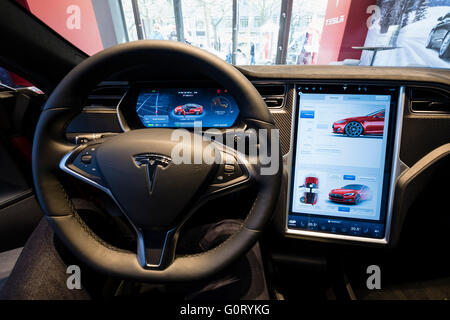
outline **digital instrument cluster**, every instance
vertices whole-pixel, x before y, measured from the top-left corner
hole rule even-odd
[[[154,127],[187,128],[196,126],[201,127],[222,128],[231,127],[236,120],[239,114],[239,109],[236,102],[226,89],[208,88],[142,88],[137,95],[136,108],[136,112],[143,126],[149,128]]]

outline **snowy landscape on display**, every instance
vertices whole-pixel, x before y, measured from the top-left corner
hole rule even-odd
[[[436,68],[450,68],[450,61],[439,57],[439,48],[427,48],[428,37],[432,29],[441,21],[437,20],[450,12],[450,0],[408,0],[402,1],[386,0],[376,1],[381,10],[381,14],[379,18],[372,21],[372,25],[369,29],[364,47],[397,47],[394,49],[382,51],[378,51],[373,64],[375,66],[435,67]],[[364,51],[361,56],[360,65],[370,65],[370,63],[373,53],[369,51]]]

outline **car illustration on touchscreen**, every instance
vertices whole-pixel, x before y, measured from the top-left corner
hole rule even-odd
[[[174,111],[175,114],[178,115],[199,115],[203,113],[203,108],[201,105],[193,103],[189,103],[187,104],[181,105],[176,107]]]
[[[334,202],[352,204],[356,205],[365,200],[371,200],[372,196],[371,190],[367,186],[359,184],[350,184],[340,188],[331,190],[329,194],[329,199]]]
[[[339,120],[334,122],[332,126],[333,133],[338,134],[344,134],[350,137],[358,137],[362,135],[382,135],[384,131],[385,113],[384,109],[369,114],[365,116],[347,118]]]
[[[315,205],[317,202],[318,198],[318,194],[314,192],[313,193],[313,189],[317,189],[318,187],[318,178],[316,177],[306,177],[305,180],[305,184],[299,187],[308,189],[300,199],[300,203]]]

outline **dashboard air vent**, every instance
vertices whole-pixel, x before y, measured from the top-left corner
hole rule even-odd
[[[269,108],[281,108],[284,104],[286,89],[285,85],[271,84],[255,84],[256,88],[264,100]]]
[[[414,112],[439,113],[450,113],[450,100],[448,91],[440,88],[418,87],[408,87],[408,96],[410,103],[411,110]]]

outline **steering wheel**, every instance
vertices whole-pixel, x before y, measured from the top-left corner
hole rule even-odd
[[[189,45],[171,41],[139,41],[115,46],[86,59],[67,74],[52,93],[45,105],[36,129],[33,150],[33,176],[38,200],[56,234],[77,257],[94,269],[119,278],[165,283],[197,280],[210,276],[224,268],[246,253],[256,242],[264,227],[270,219],[278,198],[281,181],[281,154],[278,137],[274,140],[278,145],[271,158],[278,166],[273,174],[261,174],[262,162],[259,155],[255,161],[249,161],[249,157],[229,147],[213,148],[215,157],[227,160],[222,163],[175,164],[170,155],[176,143],[171,138],[174,129],[153,128],[132,130],[107,138],[80,145],[71,144],[65,138],[65,130],[70,120],[82,111],[84,102],[90,91],[101,81],[115,73],[138,66],[164,66],[173,70],[187,66],[216,81],[233,95],[241,109],[240,115],[247,128],[266,129],[276,133],[273,120],[263,100],[252,84],[235,68],[209,53]],[[212,198],[238,191],[253,185],[257,191],[257,195],[249,213],[238,231],[217,247],[203,253],[180,256],[175,254],[180,229],[198,207]],[[105,192],[112,198],[136,231],[138,244],[135,252],[117,248],[99,238],[82,219],[75,208],[61,181],[61,170]],[[187,155],[191,159],[200,156],[198,148],[190,148]],[[186,130],[190,138],[195,139],[196,133]],[[203,139],[201,143],[205,146],[214,142]],[[271,139],[267,139],[267,148],[271,151]]]

